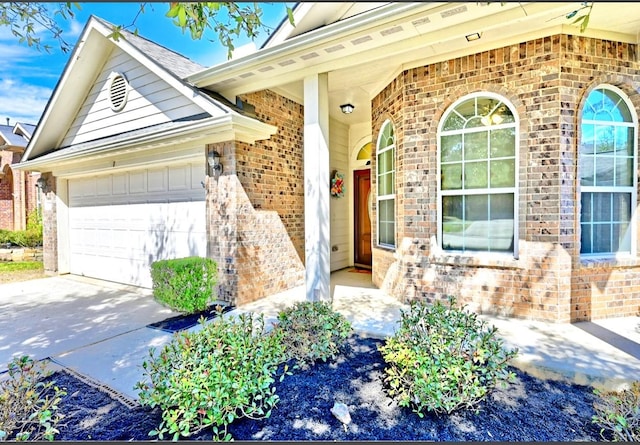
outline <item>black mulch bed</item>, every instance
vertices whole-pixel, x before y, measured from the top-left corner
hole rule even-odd
[[[211,306],[204,310],[191,314],[183,314],[168,318],[161,321],[149,324],[146,327],[160,330],[171,333],[190,328],[197,325],[201,317],[203,317],[208,321],[213,319],[218,316],[220,310],[225,313],[233,309],[233,306],[217,306]]]
[[[244,419],[236,421],[229,429],[235,440],[285,440],[304,441],[308,440],[347,441],[370,440],[409,441],[415,440],[438,441],[600,441],[599,428],[590,422],[596,397],[590,387],[537,379],[516,369],[517,381],[504,389],[498,388],[479,405],[480,413],[460,412],[447,416],[427,415],[421,419],[409,409],[401,408],[383,393],[382,382],[384,363],[377,347],[381,340],[352,336],[342,354],[332,363],[320,363],[306,371],[297,370],[276,386],[280,399],[270,418],[257,421]],[[159,410],[139,407],[130,409],[111,398],[105,393],[83,383],[65,372],[58,372],[51,377],[68,391],[59,408],[65,417],[56,440],[151,440],[147,433],[159,424],[161,417]],[[330,412],[335,400],[344,403],[349,407],[352,423],[345,428]],[[211,440],[211,433],[202,432],[193,440]]]

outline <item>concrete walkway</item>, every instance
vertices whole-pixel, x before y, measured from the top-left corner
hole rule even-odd
[[[149,356],[149,347],[160,348],[172,338],[171,334],[145,326],[150,323],[176,315],[153,300],[150,291],[75,277],[65,276],[0,286],[0,361],[3,371],[11,358],[26,353],[38,359],[50,358],[53,367],[63,367],[91,383],[108,391],[128,404],[135,404],[137,393],[134,384],[143,378],[142,364]],[[562,325],[481,315],[487,322],[496,326],[507,347],[518,347],[519,355],[511,364],[539,377],[561,379],[608,389],[619,389],[634,380],[640,380],[640,317],[635,317]],[[370,275],[343,270],[332,274],[333,307],[350,320],[355,330],[362,335],[382,338],[394,334],[401,312],[407,307],[372,286]],[[263,313],[268,326],[277,320],[278,311],[304,299],[304,289],[299,287],[229,311],[228,317],[244,312]]]

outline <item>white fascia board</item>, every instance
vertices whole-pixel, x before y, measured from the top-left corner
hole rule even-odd
[[[294,27],[289,21],[287,17],[285,17],[281,25],[272,34],[263,48],[263,50],[274,46],[283,42],[287,39],[294,29]],[[298,23],[310,12],[314,5],[314,2],[301,2],[296,5],[293,10],[294,23]]]
[[[207,143],[223,142],[232,140],[236,140],[252,144],[259,140],[267,139],[277,131],[277,127],[234,113],[219,116],[194,123],[189,123],[169,129],[163,129],[141,136],[137,135],[114,142],[107,142],[82,151],[65,152],[64,149],[36,159],[15,164],[11,167],[20,170],[32,170],[36,168],[45,171],[57,166],[80,161],[89,157],[96,157],[134,151],[148,150],[185,141],[201,140]]]
[[[97,65],[97,61],[111,50],[100,46],[96,40],[97,36],[92,32],[98,23],[95,19],[91,18],[87,24],[67,62],[62,74],[50,98],[30,140],[23,158],[28,160],[36,149],[36,156],[41,148],[45,150],[60,143],[59,138],[60,128],[67,128],[84,100],[82,89],[86,87],[86,83],[91,81]],[[65,87],[73,73],[74,89]],[[87,52],[83,49],[88,46]]]
[[[332,24],[330,29],[322,28],[297,36],[278,45],[264,49],[245,57],[228,61],[188,76],[185,80],[199,87],[205,87],[215,82],[234,77],[243,72],[263,65],[294,51],[300,51],[344,35],[350,32],[358,31],[370,25],[377,25],[380,20],[387,19],[391,16],[395,19],[423,10],[430,9],[446,3],[439,2],[437,3],[392,3],[343,21]]]

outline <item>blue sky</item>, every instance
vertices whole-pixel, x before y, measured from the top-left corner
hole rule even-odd
[[[49,42],[53,48],[51,53],[42,52],[19,43],[6,27],[0,27],[0,53],[4,62],[0,65],[0,124],[6,124],[6,118],[10,118],[11,126],[17,122],[37,123],[69,58],[70,53],[62,53],[57,43]],[[212,31],[199,41],[193,41],[187,31],[185,34],[164,15],[168,10],[168,3],[148,3],[143,14],[139,16],[136,22],[140,35],[184,55],[205,66],[211,66],[225,61],[227,56],[226,49],[216,42],[211,42],[216,36]],[[128,25],[133,21],[141,3],[135,2],[106,3],[102,2],[80,2],[81,10],[76,12],[76,17],[71,20],[59,22],[65,30],[65,40],[71,44],[75,44],[89,16],[93,14],[115,24]],[[263,13],[263,22],[273,28],[286,16],[286,5],[293,6],[293,2],[287,3],[260,3]],[[268,35],[262,31],[255,41],[257,46],[263,43]],[[251,39],[243,38],[235,41],[236,47],[249,43]]]

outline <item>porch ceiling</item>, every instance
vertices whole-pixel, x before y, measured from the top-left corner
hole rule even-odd
[[[200,87],[213,89],[233,101],[236,95],[269,88],[303,104],[303,77],[322,72],[329,72],[329,107],[331,116],[349,125],[370,120],[370,101],[378,92],[403,70],[561,32],[580,33],[578,27],[565,18],[567,14],[581,7],[582,2],[481,3],[460,3],[435,2],[431,3],[401,3],[379,7],[355,16],[294,37],[282,43],[245,57],[227,62],[195,74],[186,79]],[[584,35],[634,43],[638,43],[640,36],[640,3],[595,2],[589,26]],[[355,105],[355,111],[349,115],[341,114],[339,106],[345,102]],[[469,43],[464,36],[477,32],[481,34],[481,39]]]

